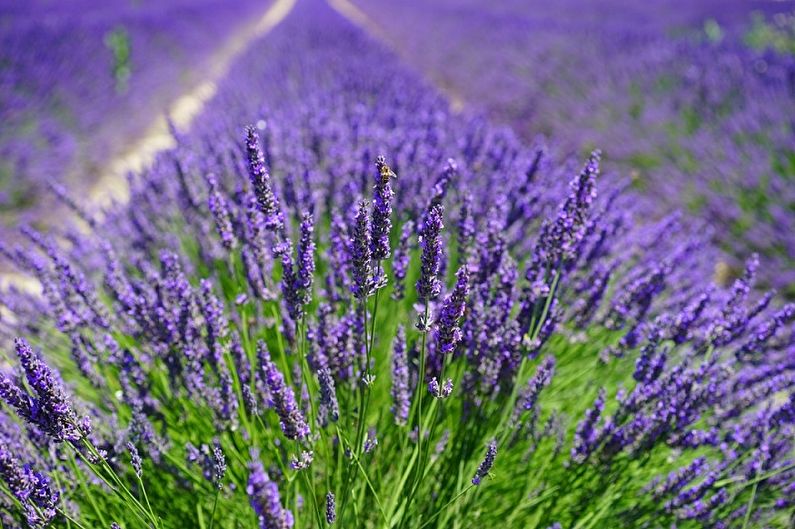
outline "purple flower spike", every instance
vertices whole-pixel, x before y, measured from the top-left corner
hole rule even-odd
[[[267,385],[275,409],[280,418],[280,425],[283,432],[289,439],[298,440],[306,438],[310,433],[310,429],[297,404],[293,389],[286,384],[283,375],[272,361],[266,345],[260,340],[257,351],[263,382]]]
[[[392,298],[396,300],[403,299],[405,292],[405,281],[410,261],[410,249],[411,238],[414,232],[414,222],[409,220],[403,224],[399,240],[392,263],[393,267],[394,280]]]
[[[330,420],[332,422],[337,422],[339,418],[339,406],[336,394],[335,383],[330,370],[327,366],[319,369],[317,374],[320,388],[320,406],[319,412],[321,425],[326,426]]]
[[[496,440],[492,440],[488,445],[485,457],[479,466],[474,477],[471,481],[473,485],[480,485],[483,478],[487,476],[493,466],[496,457],[497,449]]]
[[[356,215],[355,225],[350,242],[350,255],[353,280],[351,290],[356,299],[365,299],[372,294],[374,287],[374,280],[372,276],[371,231],[371,224],[367,211],[369,206],[367,201],[361,200]]]
[[[49,435],[57,442],[65,441],[76,442],[90,433],[90,424],[87,418],[79,419],[72,407],[59,379],[22,338],[16,338],[14,346],[29,385],[33,389],[35,396],[28,395],[4,375],[0,375],[0,394],[9,405],[15,408],[20,416]]]
[[[260,529],[289,529],[293,527],[294,521],[292,513],[283,507],[281,501],[277,484],[271,480],[259,461],[254,461],[249,466],[249,477],[246,489],[250,503],[258,517]]]
[[[210,173],[206,178],[209,188],[208,207],[214,219],[217,231],[221,239],[222,244],[227,251],[232,250],[236,245],[236,239],[230,217],[228,205],[226,199],[220,189],[217,177]]]
[[[265,223],[267,228],[280,233],[284,231],[284,219],[278,199],[274,193],[272,188],[270,176],[265,166],[263,154],[259,144],[259,137],[254,127],[250,126],[246,129],[245,146],[250,180],[252,184],[259,208],[265,218]]]
[[[376,161],[378,172],[374,189],[372,217],[372,232],[371,247],[372,259],[378,261],[388,258],[390,254],[390,233],[392,226],[391,218],[394,193],[391,187],[391,179],[397,177],[387,164],[384,156],[379,156]]]
[[[427,213],[420,233],[419,244],[422,251],[421,256],[421,274],[416,285],[418,297],[421,302],[431,301],[437,298],[441,291],[441,283],[438,277],[442,258],[442,250],[441,231],[443,227],[443,213],[444,209],[441,204],[434,204]]]
[[[576,429],[574,443],[571,452],[571,457],[573,461],[581,463],[585,461],[596,448],[595,444],[597,439],[596,426],[604,409],[606,395],[604,389],[600,389],[592,408],[586,411],[585,416],[579,423]]]
[[[459,325],[460,320],[464,315],[466,303],[469,292],[469,275],[465,264],[456,274],[457,280],[453,291],[445,300],[438,318],[436,333],[436,337],[439,345],[439,351],[443,354],[449,354],[454,352],[457,345],[462,339],[461,329]]]
[[[21,505],[28,526],[32,528],[42,528],[48,526],[56,515],[60,497],[59,493],[50,486],[50,478],[43,474],[33,470],[30,466],[19,461],[10,448],[4,442],[0,440],[0,478],[11,494]]]
[[[329,491],[326,496],[326,520],[329,525],[335,524],[336,520],[336,510],[335,495]]]
[[[411,402],[411,392],[409,384],[409,372],[405,331],[404,327],[401,324],[398,328],[393,348],[392,371],[392,387],[391,391],[392,399],[392,405],[391,410],[395,417],[395,423],[401,426],[406,425],[408,420]]]
[[[428,389],[430,394],[435,398],[441,399],[445,399],[449,397],[452,393],[453,389],[453,384],[452,379],[448,378],[440,387],[440,385],[436,377],[433,377],[428,384]]]

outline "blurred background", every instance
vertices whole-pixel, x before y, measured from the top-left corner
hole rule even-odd
[[[790,1],[719,0],[558,0],[554,2],[531,0],[337,0],[361,12],[357,22],[389,46],[447,96],[454,109],[506,124],[530,144],[552,145],[581,154],[597,146],[605,152],[606,167],[649,197],[649,215],[661,217],[679,209],[690,220],[702,222],[729,257],[716,265],[716,277],[732,277],[743,259],[754,251],[763,255],[763,282],[795,298],[795,5]],[[158,119],[162,120],[180,97],[208,77],[219,59],[219,51],[254,25],[272,3],[267,0],[0,0],[0,224],[7,227],[51,219],[59,183],[67,186],[72,197],[88,197],[92,185],[119,185],[125,167],[117,161],[129,156]]]

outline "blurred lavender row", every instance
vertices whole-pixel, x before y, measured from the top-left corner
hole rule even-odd
[[[741,267],[741,257],[755,251],[763,254],[768,267],[761,281],[795,297],[795,147],[795,70],[792,4],[762,1],[696,2],[673,0],[650,2],[566,0],[561,2],[502,0],[484,3],[467,0],[412,0],[398,3],[387,0],[356,0],[387,41],[452,97],[512,126],[526,140],[545,134],[582,154],[597,145],[606,152],[606,166],[633,176],[633,184],[652,198],[655,216],[682,208],[710,222],[717,242],[735,258],[719,269],[719,275],[736,275]]]
[[[83,190],[98,178],[111,158],[125,152],[134,139],[144,133],[154,117],[166,110],[170,102],[201,78],[213,52],[239,28],[260,16],[270,3],[266,0],[180,0],[165,2],[122,0],[93,1],[1,0],[0,5],[0,207],[0,220],[13,224],[27,212],[31,218],[37,218],[36,208],[51,198],[43,189],[45,183],[62,181]]]

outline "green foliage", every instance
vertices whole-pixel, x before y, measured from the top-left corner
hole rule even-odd
[[[111,51],[113,60],[112,67],[112,74],[114,78],[117,92],[122,93],[126,92],[132,72],[130,56],[131,50],[131,43],[129,35],[124,27],[119,26],[106,34],[104,40],[106,47]]]

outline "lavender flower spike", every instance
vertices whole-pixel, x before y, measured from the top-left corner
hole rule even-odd
[[[435,398],[441,399],[445,399],[449,397],[452,393],[453,389],[453,384],[452,379],[448,378],[440,387],[440,385],[436,377],[433,377],[428,384],[428,389],[430,394]]]
[[[312,297],[312,292],[313,278],[315,270],[315,262],[314,258],[315,248],[315,244],[313,239],[314,227],[314,220],[311,213],[305,212],[302,217],[300,228],[301,237],[299,243],[297,251],[297,263],[296,282],[295,289],[298,294],[299,302],[304,306],[310,304]]]
[[[327,366],[319,369],[317,374],[320,388],[320,403],[319,412],[321,425],[327,425],[328,421],[337,422],[339,418],[339,406],[336,394],[335,383],[330,370]]]
[[[210,173],[206,178],[209,188],[208,207],[214,219],[217,231],[221,239],[222,244],[227,251],[232,250],[236,245],[236,241],[227,202],[220,189],[217,177]]]
[[[459,326],[459,320],[464,316],[466,302],[469,292],[469,277],[466,264],[457,271],[457,280],[453,291],[445,300],[438,319],[438,325],[436,333],[439,346],[439,351],[443,354],[449,354],[454,352],[457,345],[461,340],[462,336],[461,329]]]
[[[547,356],[538,367],[533,377],[529,380],[525,389],[522,393],[517,401],[513,419],[518,419],[524,411],[529,411],[535,408],[540,393],[550,382],[554,374],[555,360],[554,356]]]
[[[438,277],[442,258],[442,243],[440,235],[443,227],[443,215],[444,209],[441,204],[434,204],[426,214],[419,238],[419,244],[422,250],[421,257],[421,274],[416,284],[419,301],[432,301],[441,293],[441,283]]]
[[[250,503],[258,517],[259,529],[289,529],[293,527],[294,521],[292,513],[288,510],[282,507],[281,500],[277,484],[270,479],[259,461],[254,461],[249,466],[250,473],[246,489]]]
[[[257,201],[258,206],[265,218],[266,227],[277,232],[282,232],[284,228],[284,219],[278,199],[274,193],[271,184],[270,176],[265,166],[263,154],[259,144],[259,137],[254,127],[250,126],[246,128],[246,136],[245,141],[249,175]]]
[[[213,475],[212,473],[213,483],[219,490],[223,488],[223,482],[227,469],[226,459],[220,446],[216,445],[213,450],[212,465]]]
[[[487,451],[484,459],[480,464],[472,481],[472,485],[479,485],[484,477],[488,475],[494,463],[495,457],[496,459],[497,447],[496,440],[492,440],[487,447]]]
[[[390,257],[390,243],[389,239],[392,226],[391,218],[394,193],[391,187],[391,179],[397,177],[387,164],[384,156],[379,156],[376,161],[376,166],[378,170],[374,191],[372,217],[372,231],[371,248],[372,258],[377,261]]]
[[[64,389],[56,376],[22,338],[16,338],[15,348],[29,385],[35,391],[36,397],[29,396],[4,375],[0,375],[0,395],[10,406],[14,407],[21,417],[38,427],[57,441],[77,441],[90,433],[90,424],[87,418],[79,419],[72,408]]]
[[[273,402],[273,406],[280,418],[280,426],[286,437],[294,440],[303,439],[310,434],[310,429],[303,415],[296,402],[293,389],[286,384],[283,376],[271,359],[267,347],[264,342],[260,341],[257,348],[257,352],[263,379],[269,390]]]
[[[0,478],[8,490],[21,505],[24,513],[27,526],[34,528],[47,526],[56,515],[56,509],[61,495],[50,487],[50,479],[42,473],[32,470],[29,465],[19,461],[12,451],[4,442],[0,442]]]
[[[136,475],[140,479],[142,476],[142,459],[136,447],[132,442],[128,442],[127,447],[130,454],[131,461],[131,465]]]
[[[336,508],[335,495],[329,491],[326,496],[326,520],[329,525],[333,525],[336,520]]]
[[[598,395],[593,404],[592,408],[585,412],[585,416],[579,423],[575,431],[574,444],[571,450],[571,457],[573,461],[580,463],[585,462],[594,450],[597,437],[596,430],[596,426],[604,409],[606,394],[604,389],[600,389]]]
[[[352,294],[358,299],[365,299],[372,294],[374,284],[371,267],[372,263],[371,244],[371,225],[367,212],[368,202],[363,199],[359,204],[356,216],[355,225],[350,244],[350,251],[353,281],[351,287]]]
[[[400,426],[405,426],[408,420],[411,402],[411,391],[409,385],[409,374],[405,330],[401,324],[398,328],[393,348],[392,371],[392,387],[391,391],[392,399],[392,405],[391,410],[395,417],[395,422]]]
[[[394,279],[393,286],[392,298],[396,300],[403,299],[405,292],[405,281],[410,261],[410,239],[414,232],[414,222],[410,220],[404,223],[402,227],[398,245],[395,250],[394,258],[392,262]]]

